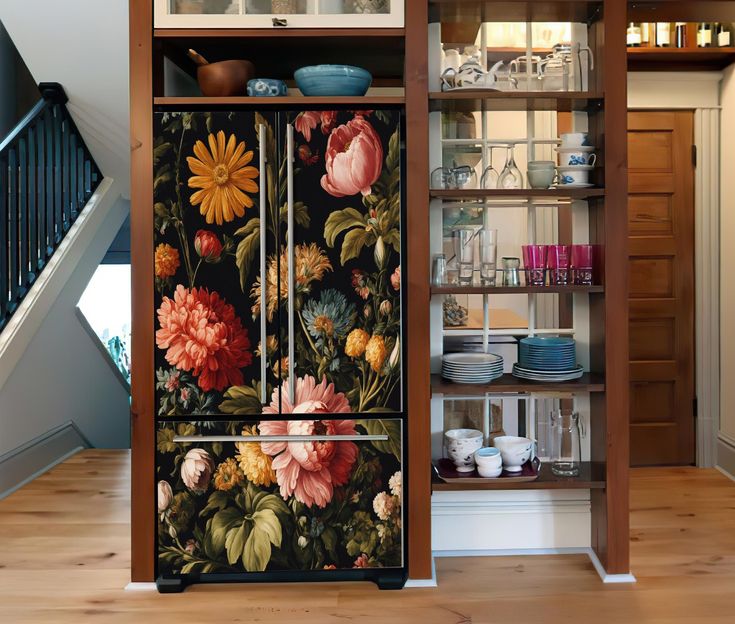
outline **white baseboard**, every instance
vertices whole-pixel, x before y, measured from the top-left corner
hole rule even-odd
[[[735,475],[735,445],[729,437],[721,433],[718,438],[717,443],[717,463],[716,468],[725,475],[731,478]]]
[[[124,591],[157,591],[156,582],[130,582],[124,587]]]
[[[432,557],[431,566],[431,570],[432,576],[428,579],[410,579],[410,578],[406,581],[405,588],[428,588],[437,587],[437,581],[435,561],[434,557]]]
[[[593,549],[589,548],[587,553],[591,561],[602,581],[607,584],[618,584],[635,583],[638,581],[633,574],[608,574],[602,565]]]
[[[4,498],[27,483],[44,473],[54,466],[81,450],[91,446],[84,436],[74,423],[69,421],[54,428],[19,447],[0,456],[0,499]]]

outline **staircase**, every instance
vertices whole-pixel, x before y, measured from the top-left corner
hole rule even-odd
[[[43,97],[0,144],[0,241],[4,242],[0,254],[0,332],[4,327],[58,247],[81,211],[92,196],[102,178],[99,170],[66,107],[67,97],[61,85],[54,83],[40,83],[39,88]]]

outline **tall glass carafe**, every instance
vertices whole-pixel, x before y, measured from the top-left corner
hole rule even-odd
[[[581,458],[581,438],[583,434],[583,427],[578,413],[571,410],[560,409],[552,411],[550,415],[550,425],[552,473],[558,476],[574,477],[579,475]]]

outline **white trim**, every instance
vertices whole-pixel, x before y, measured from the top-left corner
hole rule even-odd
[[[130,582],[124,587],[124,591],[150,591],[154,592],[157,591],[156,582]]]
[[[638,581],[633,574],[608,574],[602,565],[593,549],[589,549],[588,554],[590,560],[604,584],[624,584],[635,583]]]
[[[633,72],[628,74],[628,108],[638,110],[694,110],[694,143],[697,149],[698,161],[695,176],[695,379],[698,404],[696,442],[698,467],[713,467],[716,461],[716,439],[720,416],[720,313],[719,309],[720,291],[719,271],[720,263],[719,243],[720,231],[720,83],[723,77],[723,72]]]
[[[3,387],[51,308],[101,227],[106,221],[120,194],[114,190],[114,179],[105,177],[102,181],[79,215],[42,271],[0,334],[0,361],[4,362],[0,370],[0,388]],[[121,223],[125,215],[121,215]]]
[[[405,584],[403,588],[432,588],[438,586],[437,581],[436,568],[435,563],[435,559],[432,555],[431,566],[431,578],[425,579],[408,579]]]
[[[719,466],[715,466],[715,469],[727,478],[735,482],[735,475],[733,475],[726,471],[726,470]]]

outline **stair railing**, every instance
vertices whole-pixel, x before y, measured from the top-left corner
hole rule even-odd
[[[5,325],[53,254],[101,181],[102,176],[70,115],[66,105],[68,99],[61,85],[54,83],[40,83],[42,98],[0,144],[0,241],[4,247],[0,251],[0,330]]]

